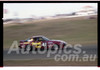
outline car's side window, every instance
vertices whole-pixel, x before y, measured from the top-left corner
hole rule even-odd
[[[44,40],[41,36],[40,38],[39,36],[38,41],[44,41]]]
[[[35,40],[33,41],[38,41],[38,39],[36,38],[32,38]]]
[[[43,41],[45,40],[41,37],[37,37],[32,39],[34,39],[34,41]]]

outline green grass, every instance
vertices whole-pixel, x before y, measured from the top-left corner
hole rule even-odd
[[[18,24],[12,25],[10,24],[4,25],[4,48],[8,48],[12,45],[13,41],[18,40],[16,41],[23,40],[24,40],[32,36],[38,35],[42,35],[47,37],[51,39],[54,39],[63,40],[71,44],[75,44],[79,43],[85,45],[93,44],[97,44],[97,19],[88,19],[84,18],[70,19],[70,20],[66,18],[62,18],[62,19],[44,20],[40,20],[36,22],[37,21],[27,22],[27,24]]]

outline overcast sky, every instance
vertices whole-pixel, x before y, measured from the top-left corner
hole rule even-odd
[[[15,15],[18,15],[19,19],[21,17],[31,17],[32,15],[39,16],[51,16],[56,14],[60,14],[74,12],[81,9],[82,7],[87,6],[93,6],[96,10],[97,8],[97,3],[4,3],[4,4],[3,8],[8,10],[8,12],[5,17],[7,18],[8,17],[15,17]]]

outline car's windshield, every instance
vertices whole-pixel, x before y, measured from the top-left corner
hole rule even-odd
[[[45,37],[42,38],[46,41],[49,41],[49,39]]]

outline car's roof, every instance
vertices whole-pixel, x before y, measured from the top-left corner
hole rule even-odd
[[[32,38],[39,37],[45,37],[41,35],[37,35],[39,36],[32,36]]]

